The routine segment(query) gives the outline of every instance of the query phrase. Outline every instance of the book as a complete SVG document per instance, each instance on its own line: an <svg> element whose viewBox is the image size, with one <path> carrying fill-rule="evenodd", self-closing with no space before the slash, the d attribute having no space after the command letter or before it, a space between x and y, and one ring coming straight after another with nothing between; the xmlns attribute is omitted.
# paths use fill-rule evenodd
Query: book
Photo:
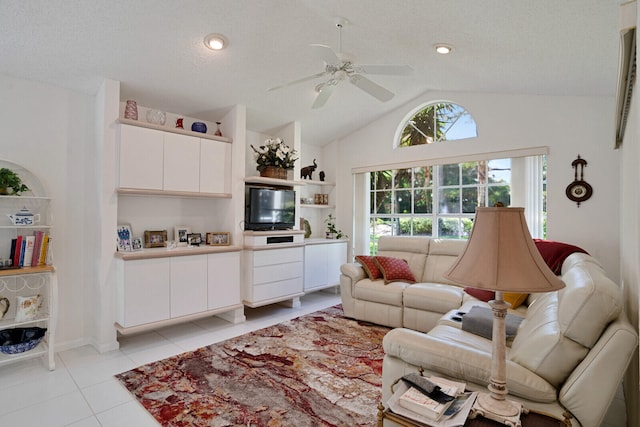
<svg viewBox="0 0 640 427"><path fill-rule="evenodd" d="M39 265L39 261L43 238L44 236L44 232L40 230L36 230L34 234L35 234L35 241L31 266L35 266L34 267Z"/></svg>
<svg viewBox="0 0 640 427"><path fill-rule="evenodd" d="M46 234L43 236L43 240L39 256L39 260L38 265L41 266L45 265L46 261L46 257L48 249L49 241L49 236L50 235Z"/></svg>
<svg viewBox="0 0 640 427"><path fill-rule="evenodd" d="M21 246L19 261L19 262L18 266L21 267L24 265L24 259L26 248L26 237L25 235L22 239Z"/></svg>
<svg viewBox="0 0 640 427"><path fill-rule="evenodd" d="M13 254L13 264L14 268L19 266L21 251L22 253L22 242L23 236L19 235L16 238L16 243Z"/></svg>
<svg viewBox="0 0 640 427"><path fill-rule="evenodd" d="M438 420L453 401L453 399L444 403L439 402L431 398L414 387L410 387L398 398L399 405L414 412L430 418L434 420Z"/></svg>
<svg viewBox="0 0 640 427"><path fill-rule="evenodd" d="M15 251L17 240L18 239L14 238L12 239L11 240L11 246L9 255L11 263L12 267L13 265L13 259Z"/></svg>
<svg viewBox="0 0 640 427"><path fill-rule="evenodd" d="M26 266L31 266L34 251L35 241L35 236L25 236L25 247L23 265Z"/></svg>

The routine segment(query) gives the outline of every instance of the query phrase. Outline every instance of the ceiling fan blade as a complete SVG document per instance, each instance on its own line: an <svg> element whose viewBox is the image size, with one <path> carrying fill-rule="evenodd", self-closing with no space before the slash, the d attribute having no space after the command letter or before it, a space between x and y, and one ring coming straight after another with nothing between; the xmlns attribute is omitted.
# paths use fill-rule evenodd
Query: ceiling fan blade
<svg viewBox="0 0 640 427"><path fill-rule="evenodd" d="M287 83L267 89L267 91L272 91L289 86L307 81L321 77L327 74L327 71L324 71L313 75L301 78Z"/></svg>
<svg viewBox="0 0 640 427"><path fill-rule="evenodd" d="M330 47L325 45L319 44L311 44L312 47L317 47L320 52L325 63L330 64L336 64L340 63L340 59L334 50Z"/></svg>
<svg viewBox="0 0 640 427"><path fill-rule="evenodd" d="M327 101L333 92L333 91L336 86L335 84L324 84L319 89L318 94L315 99L312 105L312 109L316 109L322 107Z"/></svg>
<svg viewBox="0 0 640 427"><path fill-rule="evenodd" d="M357 68L362 72L368 74L393 75L409 75L413 73L413 69L407 65L359 65Z"/></svg>
<svg viewBox="0 0 640 427"><path fill-rule="evenodd" d="M350 77L350 82L367 93L381 101L384 102L388 101L394 97L394 93L375 83L369 79L360 75L356 74Z"/></svg>

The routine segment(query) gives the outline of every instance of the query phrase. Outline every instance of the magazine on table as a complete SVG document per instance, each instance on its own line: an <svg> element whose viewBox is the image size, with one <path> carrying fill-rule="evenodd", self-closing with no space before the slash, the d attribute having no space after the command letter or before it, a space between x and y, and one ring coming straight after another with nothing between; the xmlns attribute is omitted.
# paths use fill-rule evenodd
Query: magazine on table
<svg viewBox="0 0 640 427"><path fill-rule="evenodd" d="M441 405L446 406L440 416L421 410L419 413L400 404L400 398L412 388L417 389L410 384L404 381L399 381L396 390L388 402L389 409L397 414L431 427L452 427L463 426L466 421L472 406L477 396L477 392L469 392L457 393L454 399L449 402L443 403L435 402ZM437 384L442 384L443 389L450 390L457 388L457 390L464 390L465 384L453 382L439 378L428 378ZM445 383L438 381L443 380ZM447 382L449 386L445 385Z"/></svg>

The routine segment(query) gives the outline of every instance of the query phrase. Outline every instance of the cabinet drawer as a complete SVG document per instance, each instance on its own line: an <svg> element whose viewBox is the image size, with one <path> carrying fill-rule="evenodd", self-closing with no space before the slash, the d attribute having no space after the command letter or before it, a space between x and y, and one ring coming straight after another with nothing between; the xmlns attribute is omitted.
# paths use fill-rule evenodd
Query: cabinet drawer
<svg viewBox="0 0 640 427"><path fill-rule="evenodd" d="M253 255L254 262L253 263L254 267L295 262L302 262L303 258L303 247L297 247L295 248L290 248L267 250L255 251Z"/></svg>
<svg viewBox="0 0 640 427"><path fill-rule="evenodd" d="M268 300L302 292L302 277L290 279L254 286L253 291L253 301L259 301Z"/></svg>
<svg viewBox="0 0 640 427"><path fill-rule="evenodd" d="M284 263L254 268L253 277L253 284L255 285L289 279L294 278L302 277L303 273L303 262L294 262L292 263Z"/></svg>

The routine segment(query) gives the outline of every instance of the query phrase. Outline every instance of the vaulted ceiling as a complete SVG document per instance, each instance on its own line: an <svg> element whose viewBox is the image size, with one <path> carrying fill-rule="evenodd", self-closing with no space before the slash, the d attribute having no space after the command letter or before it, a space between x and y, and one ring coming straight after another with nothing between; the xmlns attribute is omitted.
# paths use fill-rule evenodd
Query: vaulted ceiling
<svg viewBox="0 0 640 427"><path fill-rule="evenodd" d="M121 99L135 99L141 105L214 121L236 103L247 106L247 128L264 133L292 121L301 122L303 142L321 145L347 134L430 90L581 96L586 95L615 96L619 45L617 0L484 0L480 1L440 0L107 0L76 1L56 0L1 0L0 5L0 74L44 82L93 95L104 77L121 82ZM410 76L366 75L373 81L396 94L389 102L381 102L347 82L341 82L323 108L312 109L316 86L327 78L318 78L272 91L266 89L323 71L323 54L309 45L319 43L340 50L336 17L344 17L350 22L342 29L342 50L354 54L357 64L407 64L414 70ZM230 40L227 49L215 52L204 47L203 38L210 33L222 33ZM442 42L456 47L450 55L437 55L432 45Z"/></svg>

